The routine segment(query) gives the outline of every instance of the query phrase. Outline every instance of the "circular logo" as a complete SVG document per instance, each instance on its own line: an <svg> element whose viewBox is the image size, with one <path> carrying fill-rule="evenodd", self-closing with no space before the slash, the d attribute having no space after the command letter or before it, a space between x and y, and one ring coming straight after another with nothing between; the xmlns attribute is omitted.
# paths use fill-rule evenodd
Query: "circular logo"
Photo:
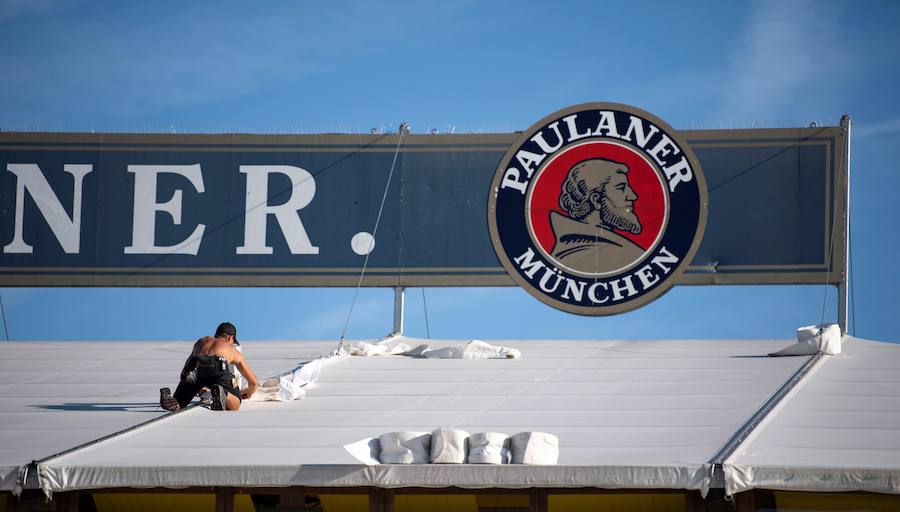
<svg viewBox="0 0 900 512"><path fill-rule="evenodd" d="M489 198L488 221L495 252L511 277L536 298L558 309L585 315L606 315L624 312L644 305L665 293L689 264L700 244L706 221L706 185L699 163L688 145L665 123L645 111L620 104L595 103L579 105L551 114L521 134L506 153L495 174Z"/></svg>

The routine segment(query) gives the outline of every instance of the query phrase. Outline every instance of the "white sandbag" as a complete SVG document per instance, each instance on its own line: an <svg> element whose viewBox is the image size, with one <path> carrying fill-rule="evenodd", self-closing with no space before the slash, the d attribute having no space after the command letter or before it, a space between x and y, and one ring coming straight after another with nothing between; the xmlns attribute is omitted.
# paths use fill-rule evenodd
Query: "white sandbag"
<svg viewBox="0 0 900 512"><path fill-rule="evenodd" d="M773 357L788 356L811 355L819 353L830 355L835 355L841 353L841 339L842 337L840 327L836 324L824 324L802 327L797 330L797 336L798 342L777 352L768 354Z"/></svg>
<svg viewBox="0 0 900 512"><path fill-rule="evenodd" d="M508 464L510 460L509 447L509 438L507 434L492 432L478 433L472 434L469 438L468 462L472 464Z"/></svg>
<svg viewBox="0 0 900 512"><path fill-rule="evenodd" d="M431 457L430 459L432 463L443 464L453 463L460 464L466 462L467 452L467 441L469 436L468 432L461 430L445 430L440 428L433 431L431 437Z"/></svg>
<svg viewBox="0 0 900 512"><path fill-rule="evenodd" d="M342 446L346 451L358 461L367 465L376 465L380 464L379 456L381 451L379 439L375 438L365 438L358 441Z"/></svg>
<svg viewBox="0 0 900 512"><path fill-rule="evenodd" d="M380 452L379 457L380 462L384 464L427 464L430 459L431 435L426 432L417 432L403 431L384 434L379 437Z"/></svg>
<svg viewBox="0 0 900 512"><path fill-rule="evenodd" d="M826 324L819 326L809 326L804 328L798 329L798 342L801 338L801 330L803 337L816 338L816 332L821 328L821 333L819 336L819 351L824 354L829 355L835 355L841 352L842 333L838 324Z"/></svg>
<svg viewBox="0 0 900 512"><path fill-rule="evenodd" d="M513 464L549 465L553 465L557 464L559 453L559 440L557 436L548 433L540 432L521 432L511 436L510 441L511 460Z"/></svg>

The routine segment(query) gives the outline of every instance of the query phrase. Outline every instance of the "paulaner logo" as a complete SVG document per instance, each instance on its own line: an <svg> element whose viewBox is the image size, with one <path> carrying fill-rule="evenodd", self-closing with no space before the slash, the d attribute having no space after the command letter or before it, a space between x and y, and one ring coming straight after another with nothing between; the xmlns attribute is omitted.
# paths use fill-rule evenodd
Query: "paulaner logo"
<svg viewBox="0 0 900 512"><path fill-rule="evenodd" d="M625 105L600 103L574 106L548 116L523 133L508 150L495 174L489 199L488 221L495 252L511 277L536 298L558 309L585 315L610 315L634 309L659 297L675 283L674 278L688 266L700 243L706 221L706 184L696 157L684 141L665 123L646 112Z"/></svg>

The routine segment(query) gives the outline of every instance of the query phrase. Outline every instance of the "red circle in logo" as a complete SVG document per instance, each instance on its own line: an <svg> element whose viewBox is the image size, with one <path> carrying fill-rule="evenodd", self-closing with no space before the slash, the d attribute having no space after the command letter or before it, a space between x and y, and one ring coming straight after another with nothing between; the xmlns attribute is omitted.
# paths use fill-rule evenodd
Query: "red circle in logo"
<svg viewBox="0 0 900 512"><path fill-rule="evenodd" d="M618 229L613 231L627 238L646 251L651 250L667 221L668 195L660 175L652 164L640 153L623 144L607 140L601 141L596 140L568 147L556 155L538 171L529 192L528 217L534 242L549 256L557 240L550 223L550 212L556 212L561 215L566 215L559 203L562 186L572 168L579 163L593 159L611 160L628 166L627 181L637 197L633 204L633 211L641 223L641 230L638 234Z"/></svg>

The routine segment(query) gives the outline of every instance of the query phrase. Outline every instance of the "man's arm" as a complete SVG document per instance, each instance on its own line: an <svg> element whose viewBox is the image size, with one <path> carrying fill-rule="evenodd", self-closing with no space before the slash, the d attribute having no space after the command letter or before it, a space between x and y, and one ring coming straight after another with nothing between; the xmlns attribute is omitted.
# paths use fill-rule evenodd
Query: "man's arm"
<svg viewBox="0 0 900 512"><path fill-rule="evenodd" d="M258 380L241 352L234 350L234 364L247 381L249 385L243 390L241 390L242 399L249 399L258 388Z"/></svg>

